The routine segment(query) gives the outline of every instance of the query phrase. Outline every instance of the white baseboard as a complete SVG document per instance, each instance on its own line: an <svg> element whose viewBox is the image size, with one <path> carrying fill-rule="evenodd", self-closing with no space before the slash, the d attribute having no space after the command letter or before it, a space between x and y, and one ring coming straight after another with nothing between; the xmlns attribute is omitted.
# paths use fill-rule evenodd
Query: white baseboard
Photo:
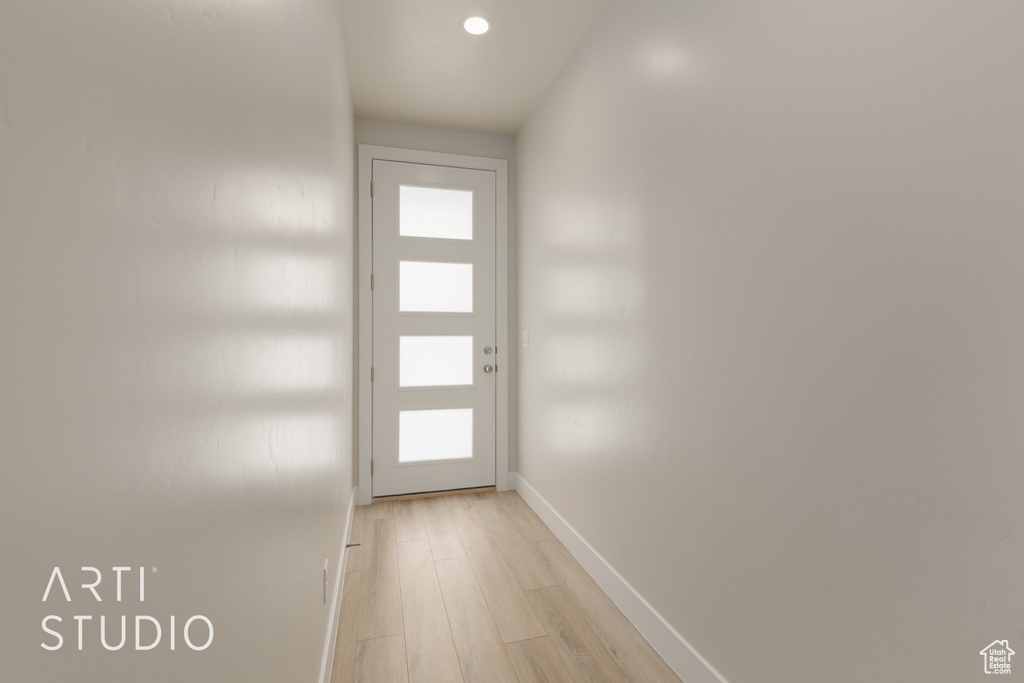
<svg viewBox="0 0 1024 683"><path fill-rule="evenodd" d="M355 505L358 498L358 487L354 487L349 501L340 553L336 568L333 596L327 626L327 638L325 644L319 679L319 683L330 683L334 658L340 614L340 605L342 597L345 572L344 563L346 547L348 543Z"/></svg>
<svg viewBox="0 0 1024 683"><path fill-rule="evenodd" d="M593 548L539 492L517 473L509 473L512 486L548 526L556 536L682 680L688 683L727 683L726 679L705 659Z"/></svg>

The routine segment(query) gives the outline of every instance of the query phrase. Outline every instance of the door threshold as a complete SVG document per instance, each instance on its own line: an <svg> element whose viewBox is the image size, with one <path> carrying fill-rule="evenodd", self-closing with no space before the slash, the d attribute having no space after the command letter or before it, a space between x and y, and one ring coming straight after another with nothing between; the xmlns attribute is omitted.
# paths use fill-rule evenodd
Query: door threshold
<svg viewBox="0 0 1024 683"><path fill-rule="evenodd" d="M461 489L419 493L377 497L372 498L372 502L397 501L412 500L419 499L457 495L477 493L496 493L496 486L485 487Z"/></svg>

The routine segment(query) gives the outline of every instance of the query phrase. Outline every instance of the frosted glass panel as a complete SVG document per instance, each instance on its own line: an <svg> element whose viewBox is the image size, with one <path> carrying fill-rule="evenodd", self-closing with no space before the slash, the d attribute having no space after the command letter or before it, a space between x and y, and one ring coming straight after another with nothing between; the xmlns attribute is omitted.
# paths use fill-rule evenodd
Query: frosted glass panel
<svg viewBox="0 0 1024 683"><path fill-rule="evenodd" d="M473 456L473 409L444 409L433 410L400 411L399 430L399 462L404 463L454 459L467 459Z"/></svg>
<svg viewBox="0 0 1024 683"><path fill-rule="evenodd" d="M473 312L473 264L401 261L399 271L399 310L405 312Z"/></svg>
<svg viewBox="0 0 1024 683"><path fill-rule="evenodd" d="M400 336L400 387L411 387L467 385L473 384L473 336Z"/></svg>
<svg viewBox="0 0 1024 683"><path fill-rule="evenodd" d="M473 192L469 190L457 190L400 185L399 235L407 237L422 237L469 240L473 238Z"/></svg>

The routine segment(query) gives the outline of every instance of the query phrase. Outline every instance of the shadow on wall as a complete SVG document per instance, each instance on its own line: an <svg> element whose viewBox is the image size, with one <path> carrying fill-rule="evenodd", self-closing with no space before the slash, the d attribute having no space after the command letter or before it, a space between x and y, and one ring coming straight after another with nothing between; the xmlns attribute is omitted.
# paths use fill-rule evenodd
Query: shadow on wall
<svg viewBox="0 0 1024 683"><path fill-rule="evenodd" d="M642 272L642 232L627 208L609 204L589 214L567 203L558 204L542 223L551 228L543 233L544 270L542 320L546 340L538 347L545 394L549 402L544 424L546 447L562 456L590 460L617 458L630 451L630 432L643 418L621 387L643 381L648 362L641 334L636 334L639 315L643 315L645 294Z"/></svg>

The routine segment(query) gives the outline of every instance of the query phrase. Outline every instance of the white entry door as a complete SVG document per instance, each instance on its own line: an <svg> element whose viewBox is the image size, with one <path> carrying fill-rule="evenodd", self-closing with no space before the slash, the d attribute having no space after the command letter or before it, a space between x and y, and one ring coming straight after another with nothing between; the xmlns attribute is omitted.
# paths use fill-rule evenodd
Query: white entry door
<svg viewBox="0 0 1024 683"><path fill-rule="evenodd" d="M372 493L379 496L495 485L495 428L497 353L496 345L495 266L496 174L490 171L375 160L372 167L373 300L372 423Z"/></svg>

